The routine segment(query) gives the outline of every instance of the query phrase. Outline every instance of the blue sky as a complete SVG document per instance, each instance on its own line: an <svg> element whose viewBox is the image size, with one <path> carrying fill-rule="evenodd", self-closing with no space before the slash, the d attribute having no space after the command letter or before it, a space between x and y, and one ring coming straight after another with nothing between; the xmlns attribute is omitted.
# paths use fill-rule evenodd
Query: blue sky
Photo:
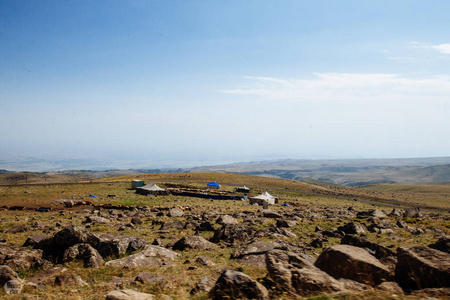
<svg viewBox="0 0 450 300"><path fill-rule="evenodd" d="M277 158L425 157L450 155L450 24L448 16L450 1L255 1L83 1L50 1L0 0L0 160L19 160L26 157L47 158L81 158L145 162L146 167L175 164L204 164Z"/></svg>

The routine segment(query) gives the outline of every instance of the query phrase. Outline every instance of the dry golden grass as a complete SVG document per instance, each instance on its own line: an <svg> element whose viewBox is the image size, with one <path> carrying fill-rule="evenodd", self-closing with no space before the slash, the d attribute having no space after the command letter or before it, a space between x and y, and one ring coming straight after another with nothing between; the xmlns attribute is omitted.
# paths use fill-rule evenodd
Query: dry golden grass
<svg viewBox="0 0 450 300"><path fill-rule="evenodd" d="M0 187L0 200L3 206L22 205L29 207L51 206L55 209L48 213L39 213L32 211L1 211L0 216L0 239L6 239L6 245L22 245L30 235L50 235L67 225L80 225L93 208L83 211L84 207L73 209L66 209L54 200L63 199L91 200L98 203L125 204L143 206L190 206L196 214L215 211L230 214L246 211L257 212L261 207L250 206L247 202L214 200L175 196L163 196L151 197L139 195L130 189L132 179L140 179L163 186L168 182L175 182L197 186L205 186L205 182L217 181L226 189L231 190L237 185L266 187L253 190L255 194L268 189L271 194L280 197L281 203L270 208L285 213L293 213L297 208L301 211L328 211L352 207L358 210L365 210L375 207L370 204L315 195L303 194L315 188L294 181L242 175L214 173L188 174L151 174L140 176L130 176L107 179L109 183L98 181L92 184L53 184ZM205 276L217 278L222 269L229 268L242 271L255 279L262 281L267 274L267 269L247 266L229 258L235 247L224 247L214 251L181 251L174 267L152 268L128 268L118 269L102 267L98 269L85 269L78 260L67 265L68 272L79 274L84 280L90 283L89 287L76 288L48 285L46 290L26 288L21 296L8 296L0 293L0 298L19 299L103 299L105 294L117 288L108 284L114 276L133 281L137 274L146 271L165 277L170 284L125 284L122 288L129 288L158 295L165 294L177 299L206 299L206 294L191 296L189 291L199 279ZM152 221L174 221L171 217L142 217L143 224L133 229L117 232L119 225L129 222L129 218L115 223L92 225L90 231L138 236L151 243L155 238L161 238L164 244L172 243L184 236L194 234L194 230L179 230L171 229L165 234L158 233L159 226ZM435 233L416 235L404 231L393 234L379 234L368 232L366 238L393 249L403 245L418 244L427 245L436 240ZM310 242L316 226L324 228L337 228L350 220L335 219L313 220L306 219L290 229L298 238L281 238L293 244L302 245ZM411 296L402 296L394 297L390 294L379 292L367 292L365 293L315 296L308 299L419 299ZM441 218L435 221L415 219L406 220L412 226L425 230L431 227L437 228L445 234L450 234L450 223ZM212 259L217 265L206 267L196 264L196 256L206 256ZM26 225L28 230L15 234L6 232L12 227L18 225ZM336 238L328 238L323 247L335 245L341 241ZM40 222L46 225L47 229L35 229L30 226L36 222ZM310 255L317 256L323 250L318 248L306 250ZM20 273L21 278L29 278L34 271ZM258 229L267 227L276 221L272 220L264 225L259 225ZM210 238L213 232L201 232L201 236ZM293 299L282 295L274 295L276 299ZM261 239L267 241L276 240L272 236ZM289 207L280 206L284 202L291 203ZM89 194L98 195L98 199L90 198ZM111 194L115 194L116 198L106 198ZM243 222L243 218L238 218L239 223ZM64 215L58 212L64 209ZM356 222L365 222L356 218Z"/></svg>

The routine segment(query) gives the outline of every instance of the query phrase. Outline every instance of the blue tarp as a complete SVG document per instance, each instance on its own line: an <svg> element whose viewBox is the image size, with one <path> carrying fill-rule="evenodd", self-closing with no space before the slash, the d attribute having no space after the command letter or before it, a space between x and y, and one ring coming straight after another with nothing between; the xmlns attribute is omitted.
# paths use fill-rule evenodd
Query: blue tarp
<svg viewBox="0 0 450 300"><path fill-rule="evenodd" d="M90 193L89 197L98 198L98 196L91 194Z"/></svg>
<svg viewBox="0 0 450 300"><path fill-rule="evenodd" d="M211 182L206 185L208 186L217 186L215 187L221 186L219 184L214 181L215 182Z"/></svg>
<svg viewBox="0 0 450 300"><path fill-rule="evenodd" d="M289 206L289 204L288 203L284 203L284 204L281 205L283 206Z"/></svg>

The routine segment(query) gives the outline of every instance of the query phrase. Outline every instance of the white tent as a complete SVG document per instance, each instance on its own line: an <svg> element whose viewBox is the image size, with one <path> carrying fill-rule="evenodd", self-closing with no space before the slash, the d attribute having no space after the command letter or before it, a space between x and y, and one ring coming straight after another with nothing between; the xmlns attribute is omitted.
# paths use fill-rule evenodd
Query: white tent
<svg viewBox="0 0 450 300"><path fill-rule="evenodd" d="M147 194L160 195L166 195L170 193L166 190L162 188L161 188L155 184L148 184L144 186L136 189L136 193L147 195Z"/></svg>
<svg viewBox="0 0 450 300"><path fill-rule="evenodd" d="M273 205L278 202L278 198L271 195L266 191L260 195L256 196L250 198L250 204L257 203L262 206L265 201L268 204Z"/></svg>

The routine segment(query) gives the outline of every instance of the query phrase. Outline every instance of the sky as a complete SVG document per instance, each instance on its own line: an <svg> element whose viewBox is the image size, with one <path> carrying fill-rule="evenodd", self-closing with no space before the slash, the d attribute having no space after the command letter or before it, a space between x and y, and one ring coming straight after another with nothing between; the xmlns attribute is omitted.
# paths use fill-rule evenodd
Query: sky
<svg viewBox="0 0 450 300"><path fill-rule="evenodd" d="M88 0L0 0L0 163L30 159L75 159L102 160L126 167L128 162L149 167L208 164L281 158L307 159L322 158L392 158L450 156L450 2L446 0L427 1L401 0L392 1L338 0L318 1L286 0L273 1L263 0L198 1L194 0Z"/></svg>

